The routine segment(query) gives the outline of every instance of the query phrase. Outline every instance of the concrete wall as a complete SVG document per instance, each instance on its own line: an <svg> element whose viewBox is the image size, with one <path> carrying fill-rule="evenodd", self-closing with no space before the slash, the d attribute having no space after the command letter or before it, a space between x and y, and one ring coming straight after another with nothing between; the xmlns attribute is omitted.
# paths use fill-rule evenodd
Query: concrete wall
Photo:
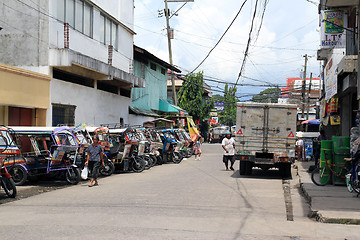
<svg viewBox="0 0 360 240"><path fill-rule="evenodd" d="M0 80L1 84L0 93L0 105L5 105L22 107L31 108L41 108L45 109L49 107L50 76L46 75L40 74L14 67L2 64L0 64Z"/></svg>
<svg viewBox="0 0 360 240"><path fill-rule="evenodd" d="M131 114L129 116L129 121L131 125L141 125L142 127L143 123L143 122L150 121L154 120L155 118L154 117L150 117L141 115L137 115Z"/></svg>
<svg viewBox="0 0 360 240"><path fill-rule="evenodd" d="M1 27L3 28L0 32L0 62L10 65L17 66L44 66L48 65L48 58L47 58L49 22L48 17L40 13L43 12L47 12L49 7L48 4L48 0L23 0L24 4L18 1L0 0L0 19L2 20Z"/></svg>
<svg viewBox="0 0 360 240"><path fill-rule="evenodd" d="M75 116L75 125L82 123L86 123L96 125L108 123L120 123L120 118L124 118L124 124L129 124L129 107L132 100L129 98L95 89L55 79L52 79L50 84L51 94L50 93L51 103L56 103L72 105L76 105ZM52 108L49 108L47 114L47 126L52 126Z"/></svg>

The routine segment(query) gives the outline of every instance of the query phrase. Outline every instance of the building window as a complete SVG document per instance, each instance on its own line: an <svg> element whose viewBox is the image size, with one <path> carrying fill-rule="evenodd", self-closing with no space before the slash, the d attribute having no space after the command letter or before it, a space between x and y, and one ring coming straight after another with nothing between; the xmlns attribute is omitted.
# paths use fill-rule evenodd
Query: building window
<svg viewBox="0 0 360 240"><path fill-rule="evenodd" d="M118 25L109 18L101 14L100 19L100 41L105 44L108 45L112 45L117 51L118 47Z"/></svg>
<svg viewBox="0 0 360 240"><path fill-rule="evenodd" d="M75 125L75 112L76 106L71 105L53 104L52 105L52 126L58 126L62 125L73 126Z"/></svg>
<svg viewBox="0 0 360 240"><path fill-rule="evenodd" d="M84 4L83 2L79 0L75 0L75 29L81 32L83 32L83 24L84 10L83 6Z"/></svg>
<svg viewBox="0 0 360 240"><path fill-rule="evenodd" d="M151 62L150 64L150 68L155 71L156 71L156 64L155 64Z"/></svg>
<svg viewBox="0 0 360 240"><path fill-rule="evenodd" d="M161 74L165 75L166 73L166 69L165 68L161 68Z"/></svg>
<svg viewBox="0 0 360 240"><path fill-rule="evenodd" d="M93 23L92 10L92 6L86 3L82 0L56 0L57 12L57 19L61 21L66 22L72 27L90 37L92 37L92 29Z"/></svg>

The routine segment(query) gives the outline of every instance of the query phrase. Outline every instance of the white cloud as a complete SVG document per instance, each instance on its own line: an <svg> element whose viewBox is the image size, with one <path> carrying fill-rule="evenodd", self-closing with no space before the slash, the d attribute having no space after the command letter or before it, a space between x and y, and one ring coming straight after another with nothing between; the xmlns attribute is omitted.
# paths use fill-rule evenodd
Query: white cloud
<svg viewBox="0 0 360 240"><path fill-rule="evenodd" d="M297 77L304 64L303 54L315 56L309 60L308 72L319 73L319 65L316 59L316 51L318 47L319 37L315 30L318 26L317 7L305 1L269 1L260 34L255 46L251 46L244 75L256 79L285 84L287 77ZM204 58L215 44L233 19L243 1L233 0L222 1L214 0L195 0L195 3L188 3L179 11L178 16L171 17L171 25L175 30L175 38L172 42L174 64L186 70L193 70ZM248 1L236 21L221 42L198 70L203 70L205 75L223 79L235 83L243 59L249 32L252 12L255 1ZM165 23L165 18L156 18L158 9L163 9L163 3L153 0L140 0L135 2L135 28L138 34L135 38L135 44L146 49L164 60L168 61L168 47L164 29ZM169 3L169 8L176 11L183 3ZM255 27L259 25L260 12L257 16ZM255 89L259 92L263 89ZM255 29L253 35L256 33L257 29ZM243 81L254 83L248 80Z"/></svg>

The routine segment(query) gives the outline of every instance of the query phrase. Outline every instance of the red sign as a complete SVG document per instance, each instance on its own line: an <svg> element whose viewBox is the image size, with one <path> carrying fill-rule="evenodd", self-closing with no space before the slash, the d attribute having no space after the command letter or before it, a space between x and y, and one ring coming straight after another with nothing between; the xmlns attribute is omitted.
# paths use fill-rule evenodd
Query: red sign
<svg viewBox="0 0 360 240"><path fill-rule="evenodd" d="M295 137L293 133L294 132L289 132L291 133L287 136L290 137Z"/></svg>
<svg viewBox="0 0 360 240"><path fill-rule="evenodd" d="M239 135L243 135L243 133L241 129L239 129L239 131L235 134Z"/></svg>

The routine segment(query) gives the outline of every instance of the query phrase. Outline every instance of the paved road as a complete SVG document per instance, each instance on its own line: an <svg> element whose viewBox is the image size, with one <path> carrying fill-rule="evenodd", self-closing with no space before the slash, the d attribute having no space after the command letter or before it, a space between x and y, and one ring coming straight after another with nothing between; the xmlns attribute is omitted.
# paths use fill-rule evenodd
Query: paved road
<svg viewBox="0 0 360 240"><path fill-rule="evenodd" d="M202 161L195 161L193 157L178 164L168 164L155 167L142 173L117 174L99 181L100 186L89 188L85 181L78 185L45 193L16 201L0 205L1 226L0 231L0 239L149 239L346 239L360 239L360 226L328 224L319 223L307 218L309 209L297 189L298 179L293 168L294 179L286 182L278 178L275 171L268 172L256 171L254 177L240 177L237 162L235 171L225 171L221 159L221 148L219 144L204 144Z"/></svg>

